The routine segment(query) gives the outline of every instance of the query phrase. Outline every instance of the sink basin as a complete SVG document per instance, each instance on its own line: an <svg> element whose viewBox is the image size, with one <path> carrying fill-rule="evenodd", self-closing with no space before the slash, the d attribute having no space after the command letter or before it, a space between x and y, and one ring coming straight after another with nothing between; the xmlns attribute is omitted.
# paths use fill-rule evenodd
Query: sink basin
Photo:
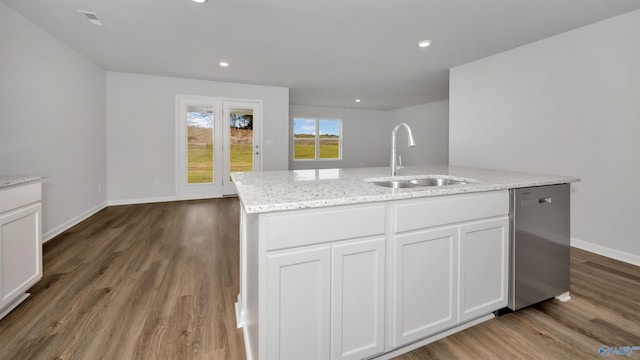
<svg viewBox="0 0 640 360"><path fill-rule="evenodd" d="M423 186L421 185L413 184L406 180L391 180L387 181L377 181L372 183L379 186L387 187L395 189L404 188L409 188Z"/></svg>
<svg viewBox="0 0 640 360"><path fill-rule="evenodd" d="M420 186L442 186L451 185L464 184L467 182L460 180L449 179L443 178L428 178L424 179L417 179L409 180L409 183Z"/></svg>
<svg viewBox="0 0 640 360"><path fill-rule="evenodd" d="M373 184L380 186L387 187L395 189L406 188L427 187L466 184L466 182L462 180L457 180L445 178L421 178L423 179L400 180L401 179L392 180L374 181Z"/></svg>

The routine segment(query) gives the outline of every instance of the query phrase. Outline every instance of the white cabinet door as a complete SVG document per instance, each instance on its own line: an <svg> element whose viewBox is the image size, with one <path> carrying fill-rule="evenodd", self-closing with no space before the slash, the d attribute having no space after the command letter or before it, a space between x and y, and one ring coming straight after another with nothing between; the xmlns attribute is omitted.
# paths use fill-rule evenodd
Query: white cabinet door
<svg viewBox="0 0 640 360"><path fill-rule="evenodd" d="M457 279L457 260L458 228L454 227L417 231L394 236L394 253L393 324L393 346L397 347L421 339L453 325L457 320L457 287L455 283Z"/></svg>
<svg viewBox="0 0 640 360"><path fill-rule="evenodd" d="M264 349L262 359L284 360L317 359L330 359L330 276L331 254L330 247L292 250L281 253L268 254L266 260L266 283L265 327L261 333L265 336L260 345Z"/></svg>
<svg viewBox="0 0 640 360"><path fill-rule="evenodd" d="M0 215L0 309L11 303L19 297L42 277L41 221L40 216L42 206L38 203L33 205Z"/></svg>
<svg viewBox="0 0 640 360"><path fill-rule="evenodd" d="M508 284L508 216L495 219L475 222L463 225L460 229L460 275L459 288L460 298L459 307L460 321L465 321L486 314L507 306Z"/></svg>
<svg viewBox="0 0 640 360"><path fill-rule="evenodd" d="M384 323L385 265L385 237L379 237L369 240L350 242L332 247L332 322L331 326L332 350L332 359L363 359L382 352L384 348Z"/></svg>

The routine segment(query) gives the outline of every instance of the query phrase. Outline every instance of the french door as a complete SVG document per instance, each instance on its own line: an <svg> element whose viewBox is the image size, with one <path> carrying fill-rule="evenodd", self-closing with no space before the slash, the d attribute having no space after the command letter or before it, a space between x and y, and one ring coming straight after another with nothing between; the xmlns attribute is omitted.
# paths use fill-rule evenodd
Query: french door
<svg viewBox="0 0 640 360"><path fill-rule="evenodd" d="M236 194L237 191L230 177L231 172L246 172L260 170L261 166L260 155L260 139L261 105L259 101L230 100L211 97L177 95L176 100L176 194L179 199L193 199L217 197Z"/></svg>

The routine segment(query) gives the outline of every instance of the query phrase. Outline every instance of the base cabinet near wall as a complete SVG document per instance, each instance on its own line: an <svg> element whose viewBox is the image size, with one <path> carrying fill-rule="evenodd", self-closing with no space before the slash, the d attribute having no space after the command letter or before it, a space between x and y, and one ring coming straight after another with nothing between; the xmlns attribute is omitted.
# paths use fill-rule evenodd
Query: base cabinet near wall
<svg viewBox="0 0 640 360"><path fill-rule="evenodd" d="M387 359L407 351L410 346L485 316L507 305L508 191L491 192L322 208L252 214L242 213L242 226L249 226L241 230L241 291L238 302L239 320L245 331L248 359ZM258 266L246 263L257 260ZM256 327L258 332L247 331Z"/></svg>
<svg viewBox="0 0 640 360"><path fill-rule="evenodd" d="M0 318L2 318L22 302L28 296L25 292L42 277L41 223L41 186L39 182L35 182L24 185L20 185L0 190Z"/></svg>

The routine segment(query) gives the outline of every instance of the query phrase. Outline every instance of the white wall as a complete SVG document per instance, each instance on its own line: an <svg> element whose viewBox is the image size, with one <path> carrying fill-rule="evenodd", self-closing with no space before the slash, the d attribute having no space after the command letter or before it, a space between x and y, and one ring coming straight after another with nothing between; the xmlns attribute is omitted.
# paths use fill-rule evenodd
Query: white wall
<svg viewBox="0 0 640 360"><path fill-rule="evenodd" d="M411 107L393 110L388 112L388 117L391 129L396 125L403 122L407 123L411 127L416 145L414 148L409 148L406 139L406 135L403 129L399 130L397 142L398 148L398 153L402 155L403 165L424 165L447 164L449 159L449 150L448 145L449 139L449 102L445 100Z"/></svg>
<svg viewBox="0 0 640 360"><path fill-rule="evenodd" d="M289 135L292 139L293 117L303 117L333 119L341 119L343 123L343 159L338 161L327 160L317 161L293 161L293 141L289 147L289 169L332 168L342 168L388 166L390 161L391 133L394 127L401 122L405 122L411 127L416 143L414 148L408 148L406 131L402 129L398 131L397 144L398 154L402 156L403 165L447 164L448 160L448 101L442 101L388 111L352 109L295 105L290 105L290 116Z"/></svg>
<svg viewBox="0 0 640 360"><path fill-rule="evenodd" d="M577 176L583 180L572 186L572 244L640 265L640 243L636 226L640 215L640 82L640 11L635 11L452 69L450 83L450 162L454 164Z"/></svg>
<svg viewBox="0 0 640 360"><path fill-rule="evenodd" d="M43 183L43 240L47 240L106 205L105 71L0 1L0 175L40 174L47 176Z"/></svg>
<svg viewBox="0 0 640 360"><path fill-rule="evenodd" d="M289 94L287 88L249 85L187 79L109 72L107 76L107 150L108 198L110 203L127 203L175 199L175 96L179 94L255 100L263 100L263 122L262 126L263 140L263 170L285 170L288 166L288 110Z"/></svg>
<svg viewBox="0 0 640 360"><path fill-rule="evenodd" d="M290 119L288 130L288 135L292 140L293 134L293 117L300 117L334 119L342 119L342 137L343 143L342 160L302 161L293 161L293 143L291 139L288 153L290 169L335 168L343 168L388 166L390 143L390 129L388 129L388 115L386 111L366 110L296 105L291 105L289 109Z"/></svg>

